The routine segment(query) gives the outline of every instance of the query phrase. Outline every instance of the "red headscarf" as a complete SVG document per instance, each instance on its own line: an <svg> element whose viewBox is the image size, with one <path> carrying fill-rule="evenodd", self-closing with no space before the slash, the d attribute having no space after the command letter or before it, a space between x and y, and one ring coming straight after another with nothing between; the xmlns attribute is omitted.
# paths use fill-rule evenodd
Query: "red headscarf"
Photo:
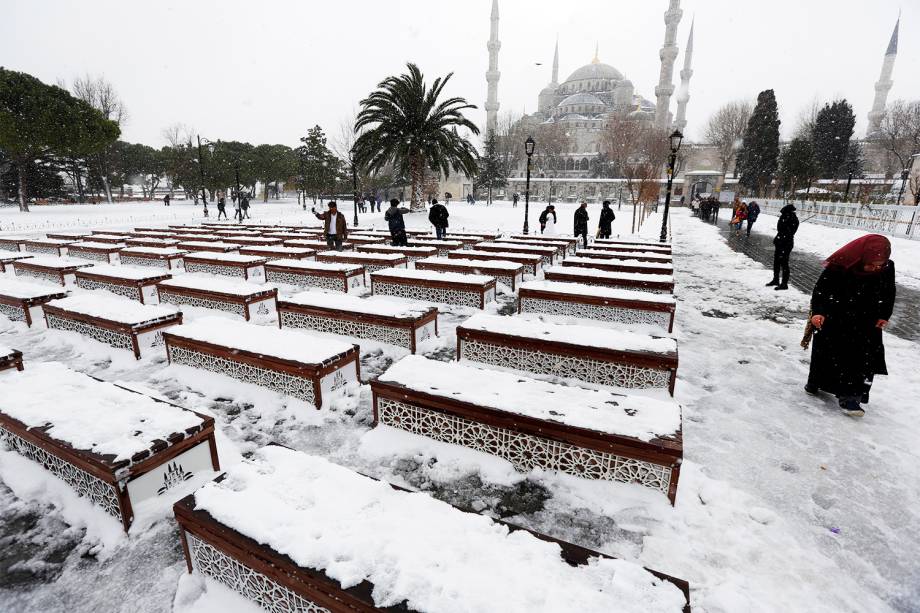
<svg viewBox="0 0 920 613"><path fill-rule="evenodd" d="M872 272L863 271L863 264L878 261L888 261L891 253L891 243L885 236L877 234L868 234L852 241L840 248L825 260L824 266L828 268L832 267L849 271L859 274L876 274L882 271L884 267Z"/></svg>

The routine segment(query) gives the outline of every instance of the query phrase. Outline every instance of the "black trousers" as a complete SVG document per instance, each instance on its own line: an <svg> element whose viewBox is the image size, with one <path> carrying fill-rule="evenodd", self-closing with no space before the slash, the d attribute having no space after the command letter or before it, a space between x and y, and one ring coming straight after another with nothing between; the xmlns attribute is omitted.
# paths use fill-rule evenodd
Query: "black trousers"
<svg viewBox="0 0 920 613"><path fill-rule="evenodd" d="M773 280L783 285L787 285L790 275L789 260L793 245L791 244L780 243L775 245L774 260L774 276Z"/></svg>
<svg viewBox="0 0 920 613"><path fill-rule="evenodd" d="M583 239L584 248L588 248L588 243L587 230L580 230L575 232L575 234L576 238L582 235Z"/></svg>

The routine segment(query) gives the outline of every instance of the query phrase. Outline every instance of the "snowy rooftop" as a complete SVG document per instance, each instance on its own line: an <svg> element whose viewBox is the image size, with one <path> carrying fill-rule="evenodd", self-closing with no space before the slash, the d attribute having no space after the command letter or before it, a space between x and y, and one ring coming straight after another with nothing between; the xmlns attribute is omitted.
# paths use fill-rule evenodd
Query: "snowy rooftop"
<svg viewBox="0 0 920 613"><path fill-rule="evenodd" d="M346 311L401 318L416 318L426 314L430 309L430 307L393 301L377 296L370 296L366 298L360 298L350 294L337 294L310 291L299 293L285 300L290 303Z"/></svg>
<svg viewBox="0 0 920 613"><path fill-rule="evenodd" d="M460 268L475 267L484 270L492 270L512 272L519 270L523 265L522 263L500 260L476 260L456 258L431 257L416 261L416 264L421 263L427 263L448 266L454 266Z"/></svg>
<svg viewBox="0 0 920 613"><path fill-rule="evenodd" d="M6 278L0 277L0 295L18 299L30 299L57 294L66 293L60 286L54 287L38 283L33 283L16 279Z"/></svg>
<svg viewBox="0 0 920 613"><path fill-rule="evenodd" d="M135 325L174 315L180 311L176 308L168 305L146 305L136 301L102 292L87 292L52 301L47 304L72 312L83 314L121 323Z"/></svg>
<svg viewBox="0 0 920 613"><path fill-rule="evenodd" d="M674 277L670 275L621 272L571 266L554 266L547 269L546 273L555 272L573 276L582 276L588 279L593 278L603 278L615 280L624 280L641 281L665 283L674 283Z"/></svg>
<svg viewBox="0 0 920 613"><path fill-rule="evenodd" d="M482 284L494 281L493 277L483 275L433 271L396 268L391 268L370 273L372 278L381 276L397 277L409 279L461 283Z"/></svg>
<svg viewBox="0 0 920 613"><path fill-rule="evenodd" d="M248 296L272 290L271 286L259 285L241 280L233 280L228 277L221 278L214 276L189 273L159 282L158 286L165 288L182 288L203 290L239 296Z"/></svg>
<svg viewBox="0 0 920 613"><path fill-rule="evenodd" d="M557 293L572 294L582 296L658 303L672 305L676 304L673 296L664 294L655 294L639 291L573 283L536 280L538 281L527 281L521 284L521 289L526 289Z"/></svg>

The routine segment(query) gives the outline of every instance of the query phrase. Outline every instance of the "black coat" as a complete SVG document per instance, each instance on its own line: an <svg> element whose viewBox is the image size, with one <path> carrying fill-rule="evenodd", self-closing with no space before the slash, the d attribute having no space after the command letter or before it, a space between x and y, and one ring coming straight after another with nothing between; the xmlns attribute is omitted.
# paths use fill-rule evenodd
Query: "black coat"
<svg viewBox="0 0 920 613"><path fill-rule="evenodd" d="M555 211L551 211L548 209L544 209L542 213L540 214L539 219L539 223L543 225L547 223L549 215L552 215L554 223L557 223L557 219Z"/></svg>
<svg viewBox="0 0 920 613"><path fill-rule="evenodd" d="M443 204L439 203L431 206L428 217L431 224L435 226L435 227L444 228L448 227L448 222L449 212Z"/></svg>
<svg viewBox="0 0 920 613"><path fill-rule="evenodd" d="M795 212L795 208L792 204L784 206L781 210L781 214L777 222L777 233L773 241L775 245L782 245L792 247L794 240L794 236L799 226L799 221Z"/></svg>
<svg viewBox="0 0 920 613"><path fill-rule="evenodd" d="M578 235L587 233L589 216L587 210L580 207L574 212L574 234Z"/></svg>
<svg viewBox="0 0 920 613"><path fill-rule="evenodd" d="M605 207L601 209L599 221L599 227L606 232L610 231L612 222L615 220L615 215L613 210L609 207Z"/></svg>
<svg viewBox="0 0 920 613"><path fill-rule="evenodd" d="M893 309L896 291L894 262L890 262L881 273L874 275L859 275L835 268L826 268L815 285L811 305L812 313L826 318L822 328L814 333L809 381L826 391L841 396L861 396L865 390L864 382L867 377L877 374L887 374L882 333L876 326L877 321L890 319Z"/></svg>
<svg viewBox="0 0 920 613"><path fill-rule="evenodd" d="M397 207L390 207L385 214L385 219L388 223L388 226L391 233L405 231L405 226L403 216Z"/></svg>

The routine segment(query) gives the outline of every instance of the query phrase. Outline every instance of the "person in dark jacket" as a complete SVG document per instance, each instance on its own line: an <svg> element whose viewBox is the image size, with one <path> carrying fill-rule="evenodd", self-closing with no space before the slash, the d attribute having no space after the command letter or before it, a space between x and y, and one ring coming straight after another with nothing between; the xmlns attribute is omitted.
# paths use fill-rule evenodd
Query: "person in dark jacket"
<svg viewBox="0 0 920 613"><path fill-rule="evenodd" d="M402 212L398 209L399 201L395 198L390 200L390 206L385 213L384 217L388 224L393 246L407 246L407 239L405 229L405 225Z"/></svg>
<svg viewBox="0 0 920 613"><path fill-rule="evenodd" d="M794 245L794 236L798 228L799 224L794 205L788 204L781 209L779 218L777 222L777 233L773 240L775 248L774 255L774 275L772 280L765 285L774 286L776 290L787 290L790 273L789 266L789 258Z"/></svg>
<svg viewBox="0 0 920 613"><path fill-rule="evenodd" d="M217 206L218 210L218 221L222 215L224 219L228 219L225 208L226 206L226 201L224 193L220 192L218 196Z"/></svg>
<svg viewBox="0 0 920 613"><path fill-rule="evenodd" d="M167 193L163 198L164 204L165 206L169 207L170 205L171 198L170 194Z"/></svg>
<svg viewBox="0 0 920 613"><path fill-rule="evenodd" d="M824 263L825 268L816 284L812 295L810 325L814 328L810 371L805 390L813 395L822 390L836 395L840 406L849 416L862 416L865 411L860 405L868 403L871 384L875 375L887 375L882 332L892 315L896 292L894 262L890 260L891 245L886 236L871 234L852 241L831 255Z"/></svg>
<svg viewBox="0 0 920 613"><path fill-rule="evenodd" d="M552 215L553 221L554 226L557 221L554 205L548 205L540 215L539 219L541 235L543 233L547 225L549 216Z"/></svg>
<svg viewBox="0 0 920 613"><path fill-rule="evenodd" d="M588 245L588 223L589 217L587 209L587 202L582 201L579 207L574 214L574 234L576 237L581 236L583 237L583 244L586 249Z"/></svg>
<svg viewBox="0 0 920 613"><path fill-rule="evenodd" d="M241 199L241 212L240 221L242 221L243 217L248 218L249 220L250 216L248 212L250 204L248 194L244 194Z"/></svg>
<svg viewBox="0 0 920 613"><path fill-rule="evenodd" d="M431 208L430 208L428 217L431 224L435 227L436 237L439 240L443 240L446 234L446 230L448 226L448 222L449 212L446 207L435 199L433 199Z"/></svg>
<svg viewBox="0 0 920 613"><path fill-rule="evenodd" d="M519 199L519 195L516 191L512 195L512 197L513 207L517 207Z"/></svg>
<svg viewBox="0 0 920 613"><path fill-rule="evenodd" d="M598 238L610 238L611 234L611 224L615 219L615 215L613 211L610 207L610 200L603 200L599 221L599 227Z"/></svg>
<svg viewBox="0 0 920 613"><path fill-rule="evenodd" d="M751 227L756 221L759 216L760 212L759 204L755 201L751 201L748 205L747 210L746 227L746 231L748 237L751 233Z"/></svg>
<svg viewBox="0 0 920 613"><path fill-rule="evenodd" d="M329 248L338 251L342 251L342 246L343 242L347 237L347 223L344 215L337 210L337 203L331 200L328 204L328 210L322 213L317 213L315 208L311 209L316 218L324 221L324 234Z"/></svg>

